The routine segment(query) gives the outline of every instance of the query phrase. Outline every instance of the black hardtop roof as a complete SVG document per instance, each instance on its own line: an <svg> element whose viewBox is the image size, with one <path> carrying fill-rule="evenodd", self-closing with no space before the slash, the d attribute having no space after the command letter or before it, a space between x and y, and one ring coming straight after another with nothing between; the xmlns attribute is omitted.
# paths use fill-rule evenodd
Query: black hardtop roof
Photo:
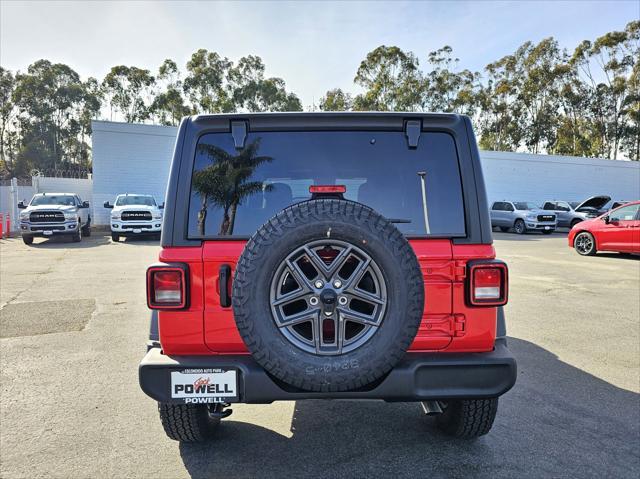
<svg viewBox="0 0 640 479"><path fill-rule="evenodd" d="M464 122L465 115L449 113L405 112L264 112L262 113L238 113L204 114L187 117L187 121L195 125L213 127L228 125L234 121L248 121L250 130L297 128L308 129L348 129L353 128L364 129L368 128L377 129L402 129L408 120L421 120L422 126L452 128Z"/></svg>

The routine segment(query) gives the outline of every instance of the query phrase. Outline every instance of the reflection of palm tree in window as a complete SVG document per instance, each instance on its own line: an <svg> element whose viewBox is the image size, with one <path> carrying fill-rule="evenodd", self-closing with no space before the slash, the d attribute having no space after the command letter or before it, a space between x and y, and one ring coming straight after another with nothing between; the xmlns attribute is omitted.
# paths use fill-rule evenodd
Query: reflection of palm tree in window
<svg viewBox="0 0 640 479"><path fill-rule="evenodd" d="M208 155L211 160L212 164L201 170L194 173L193 182L193 188L201 197L201 208L198 214L198 226L200 235L204 237L207 209L210 202L223 210L223 216L218 235L232 235L233 231L237 208L244 198L262 191L270 191L271 186L258 181L250 181L254 171L258 166L266 162L271 162L273 158L265 156L256 156L259 148L259 138L245 147L235 156L216 146L208 144L198 144L199 152Z"/></svg>

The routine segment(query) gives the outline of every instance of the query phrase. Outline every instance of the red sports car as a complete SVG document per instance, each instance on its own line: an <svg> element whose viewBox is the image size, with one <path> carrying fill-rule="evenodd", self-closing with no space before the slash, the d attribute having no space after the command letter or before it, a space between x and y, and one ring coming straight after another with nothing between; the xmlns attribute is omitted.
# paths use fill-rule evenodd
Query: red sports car
<svg viewBox="0 0 640 479"><path fill-rule="evenodd" d="M640 201L634 201L612 210L596 218L580 222L573 227L568 236L568 243L570 247L574 247L577 252L582 255L594 255L598 251L613 251L623 253L640 253Z"/></svg>

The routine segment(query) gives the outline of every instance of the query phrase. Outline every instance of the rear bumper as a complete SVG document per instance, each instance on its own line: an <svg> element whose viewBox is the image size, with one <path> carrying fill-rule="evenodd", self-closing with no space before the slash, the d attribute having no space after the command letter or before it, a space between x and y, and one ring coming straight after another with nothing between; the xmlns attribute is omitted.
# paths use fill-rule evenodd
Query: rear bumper
<svg viewBox="0 0 640 479"><path fill-rule="evenodd" d="M443 399L484 398L498 397L508 391L516 382L517 368L515 359L507 347L505 339L498 339L493 352L483 353L449 354L443 353L409 353L387 376L366 388L357 391L320 393L298 390L282 383L265 372L263 368L250 356L165 356L157 346L150 349L139 366L139 380L142 390L153 399L166 403L180 403L184 400L171 398L171 371L203 368L236 369L238 374L239 403L270 403L277 400L324 399L379 399L389 401L417 401Z"/></svg>

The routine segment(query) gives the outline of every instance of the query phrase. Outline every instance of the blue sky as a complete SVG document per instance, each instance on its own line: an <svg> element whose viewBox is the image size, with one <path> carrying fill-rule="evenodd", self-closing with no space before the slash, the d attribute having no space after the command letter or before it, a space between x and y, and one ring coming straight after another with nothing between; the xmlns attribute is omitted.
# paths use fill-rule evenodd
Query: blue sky
<svg viewBox="0 0 640 479"><path fill-rule="evenodd" d="M268 75L284 77L290 90L297 92L306 107L325 93L327 89L338 86L356 92L352 82L357 67L367 52L382 44L395 45L414 52L425 63L428 52L447 44L452 46L462 68L480 70L488 63L512 52L525 41L554 36L563 47L572 48L583 39L592 39L611 30L621 30L631 20L640 18L639 0L597 1L510 1L364 2L350 1L330 2L127 2L20 2L3 0L0 6L0 65L11 70L23 70L33 61L42 58L69 64L84 77L91 75L100 78L115 64L143 66L155 71L164 58L174 58L182 68L193 51L199 48L214 50L234 61L246 54L258 54L266 62Z"/></svg>

